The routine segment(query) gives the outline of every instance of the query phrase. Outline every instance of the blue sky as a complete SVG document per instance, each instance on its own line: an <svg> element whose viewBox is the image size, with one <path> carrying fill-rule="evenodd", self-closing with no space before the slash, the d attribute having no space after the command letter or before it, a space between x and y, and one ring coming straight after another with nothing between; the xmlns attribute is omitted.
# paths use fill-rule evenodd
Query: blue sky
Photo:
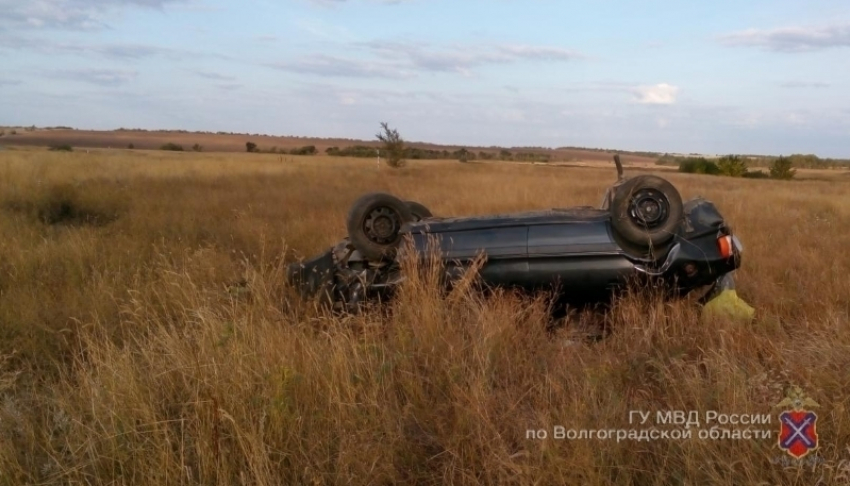
<svg viewBox="0 0 850 486"><path fill-rule="evenodd" d="M291 0L287 1L177 0L0 0L0 125L68 125L80 128L163 128L372 139L382 120L397 128L406 139L461 145L579 146L678 152L787 154L812 152L822 156L850 157L850 2L768 0L695 2L664 0L551 1L547 0Z"/></svg>

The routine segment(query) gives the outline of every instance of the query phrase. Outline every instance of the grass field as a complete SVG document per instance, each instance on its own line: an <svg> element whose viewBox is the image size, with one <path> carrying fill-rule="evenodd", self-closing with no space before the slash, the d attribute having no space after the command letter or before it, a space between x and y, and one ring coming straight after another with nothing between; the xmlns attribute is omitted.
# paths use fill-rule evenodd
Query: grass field
<svg viewBox="0 0 850 486"><path fill-rule="evenodd" d="M563 346L569 326L554 337L546 334L547 315L543 298L502 292L486 298L463 288L444 296L424 272L413 273L394 302L359 317L332 317L295 298L283 280L285 262L321 251L344 236L344 218L350 204L364 192L381 190L424 203L437 215L480 214L576 205L596 205L615 176L613 169L418 161L399 171L375 166L375 161L245 154L199 154L112 150L66 153L37 150L0 151L0 450L0 484L615 484L619 485L794 484L850 484L850 176L833 171L814 180L780 182L664 173L687 198L701 194L717 204L745 245L743 265L737 276L739 294L757 309L756 322L701 321L695 304L629 296L606 316L615 333L600 343ZM779 402L789 384L797 384L817 402L820 449L801 464L792 463L777 446ZM577 430L647 429L665 411L698 411L702 424L687 440L553 439L554 426ZM737 427L772 432L772 439L701 439L713 427L701 419L707 413L771 415L772 423ZM629 423L630 411L652 412L648 423ZM529 438L528 431L547 430L547 439ZM683 426L659 425L659 430L685 431Z"/></svg>

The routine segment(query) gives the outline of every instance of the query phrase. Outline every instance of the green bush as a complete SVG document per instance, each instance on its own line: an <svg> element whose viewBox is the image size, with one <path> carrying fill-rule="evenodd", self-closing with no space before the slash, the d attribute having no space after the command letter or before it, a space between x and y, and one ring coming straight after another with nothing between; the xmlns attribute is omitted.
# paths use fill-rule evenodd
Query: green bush
<svg viewBox="0 0 850 486"><path fill-rule="evenodd" d="M378 152L378 148L370 146L357 145L359 146L350 146L341 149L337 147L330 147L325 151L327 155L334 156L359 157L362 158L375 158Z"/></svg>
<svg viewBox="0 0 850 486"><path fill-rule="evenodd" d="M746 160L736 155L728 155L719 159L717 163L720 174L732 177L742 177L748 171Z"/></svg>
<svg viewBox="0 0 850 486"><path fill-rule="evenodd" d="M160 147L160 150L173 151L184 151L184 149L181 145L169 142L165 144Z"/></svg>
<svg viewBox="0 0 850 486"><path fill-rule="evenodd" d="M318 151L316 147L312 145L308 145L310 146L306 146L298 148L294 148L289 151L289 155L317 155Z"/></svg>
<svg viewBox="0 0 850 486"><path fill-rule="evenodd" d="M788 157L781 157L773 162L770 167L770 174L762 170L748 171L747 160L737 155L727 155L714 162L702 157L695 157L679 158L679 172L698 174L719 175L757 179L771 178L776 179L792 179L795 172L792 168L792 159ZM663 160L659 159L659 163Z"/></svg>
<svg viewBox="0 0 850 486"><path fill-rule="evenodd" d="M54 145L49 148L50 151L55 151L72 152L73 148L69 145L65 144L60 144L62 145Z"/></svg>
<svg viewBox="0 0 850 486"><path fill-rule="evenodd" d="M702 174L716 175L720 174L720 170L717 164L702 157L696 158L697 157L692 157L681 160L679 164L679 172L687 173Z"/></svg>
<svg viewBox="0 0 850 486"><path fill-rule="evenodd" d="M256 144L252 142L246 142L246 151L250 153L255 153L259 151L258 148Z"/></svg>
<svg viewBox="0 0 850 486"><path fill-rule="evenodd" d="M793 158L780 156L780 157L772 162L769 169L770 173L770 178L784 180L790 180L794 178L796 171L793 167Z"/></svg>
<svg viewBox="0 0 850 486"><path fill-rule="evenodd" d="M196 143L196 144L193 145L192 150L196 152L202 152L203 149L201 145Z"/></svg>

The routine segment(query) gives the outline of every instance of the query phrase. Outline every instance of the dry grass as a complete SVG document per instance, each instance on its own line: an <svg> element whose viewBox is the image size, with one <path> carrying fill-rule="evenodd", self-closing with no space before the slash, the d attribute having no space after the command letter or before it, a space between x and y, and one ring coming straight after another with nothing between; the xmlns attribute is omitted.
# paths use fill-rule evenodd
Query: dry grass
<svg viewBox="0 0 850 486"><path fill-rule="evenodd" d="M344 235L344 216L350 203L365 191L383 190L423 202L439 215L479 214L556 206L597 205L614 170L423 162L402 170L376 169L374 162L312 157L281 164L276 156L110 152L60 154L37 151L0 152L0 458L0 484L560 484L850 484L850 416L846 399L850 383L850 232L850 185L840 179L789 183L668 174L687 198L701 193L718 204L746 245L746 260L738 275L739 293L758 309L758 320L749 326L722 321L702 324L693 304L629 296L606 317L616 332L600 343L563 346L566 330L554 337L546 334L547 313L542 299L503 292L487 297L461 289L446 298L433 283L427 268L414 270L395 301L355 318L335 319L296 299L283 282L284 262L320 251ZM778 430L774 406L789 383L799 384L819 403L820 461L803 466L782 467L774 440L533 440L525 437L528 429L610 429L646 427L628 423L629 410L774 414L769 430Z"/></svg>

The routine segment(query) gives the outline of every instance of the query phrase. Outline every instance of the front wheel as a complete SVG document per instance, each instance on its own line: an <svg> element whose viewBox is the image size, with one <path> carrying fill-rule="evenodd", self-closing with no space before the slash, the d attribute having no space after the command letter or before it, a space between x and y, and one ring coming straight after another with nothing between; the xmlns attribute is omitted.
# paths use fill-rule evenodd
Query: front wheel
<svg viewBox="0 0 850 486"><path fill-rule="evenodd" d="M416 220L409 207L406 203L392 195L383 193L370 193L359 198L352 206L347 219L347 228L352 245L367 259L375 261L394 257L396 251L401 238L400 231L403 224Z"/></svg>

